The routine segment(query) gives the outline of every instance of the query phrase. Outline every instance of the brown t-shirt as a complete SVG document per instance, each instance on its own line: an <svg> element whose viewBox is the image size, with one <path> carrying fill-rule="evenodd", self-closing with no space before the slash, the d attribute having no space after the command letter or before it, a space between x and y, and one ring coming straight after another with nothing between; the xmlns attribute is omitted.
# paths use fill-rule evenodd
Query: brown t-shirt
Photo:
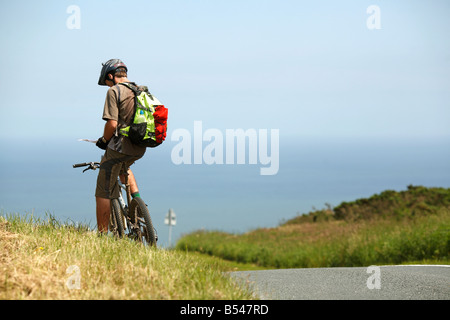
<svg viewBox="0 0 450 320"><path fill-rule="evenodd" d="M113 150L127 155L138 156L143 156L147 148L134 145L129 138L118 134L118 131L122 128L128 126L133 121L134 113L134 93L128 88L122 85L116 85L109 88L106 96L102 120L114 120L118 122L117 130L110 141L108 147Z"/></svg>

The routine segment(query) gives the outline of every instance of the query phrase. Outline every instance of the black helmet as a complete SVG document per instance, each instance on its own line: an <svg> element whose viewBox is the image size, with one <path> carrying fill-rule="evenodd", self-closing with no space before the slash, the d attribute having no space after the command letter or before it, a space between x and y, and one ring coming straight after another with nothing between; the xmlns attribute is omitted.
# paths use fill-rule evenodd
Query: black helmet
<svg viewBox="0 0 450 320"><path fill-rule="evenodd" d="M102 64L102 68L98 83L98 85L106 85L105 80L106 80L106 76L110 73L114 73L118 68L124 68L127 72L128 70L125 64L119 59L111 59L106 62Z"/></svg>

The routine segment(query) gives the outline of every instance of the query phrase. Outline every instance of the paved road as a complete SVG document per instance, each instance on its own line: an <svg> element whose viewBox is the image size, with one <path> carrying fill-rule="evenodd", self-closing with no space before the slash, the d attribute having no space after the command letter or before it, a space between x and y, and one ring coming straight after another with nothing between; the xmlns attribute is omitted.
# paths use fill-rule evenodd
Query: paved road
<svg viewBox="0 0 450 320"><path fill-rule="evenodd" d="M450 266L431 266L427 265L415 266L409 265L405 266L385 266L365 268L324 268L268 270L232 272L231 275L240 282L249 284L255 293L262 299L293 300L331 300L346 300L350 299L363 300L374 300L379 299L388 300L392 299L397 300L450 300Z"/></svg>

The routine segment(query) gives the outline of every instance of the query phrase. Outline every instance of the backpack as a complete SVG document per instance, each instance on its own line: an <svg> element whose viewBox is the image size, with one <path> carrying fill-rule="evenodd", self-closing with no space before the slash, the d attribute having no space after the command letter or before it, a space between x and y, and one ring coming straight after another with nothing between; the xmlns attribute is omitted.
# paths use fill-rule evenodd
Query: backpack
<svg viewBox="0 0 450 320"><path fill-rule="evenodd" d="M153 148L160 145L165 140L167 128L168 109L164 107L158 99L149 93L147 86L138 86L128 83L119 83L132 90L135 96L135 111L132 123L128 126L119 130L120 134L129 138L133 144L140 146Z"/></svg>

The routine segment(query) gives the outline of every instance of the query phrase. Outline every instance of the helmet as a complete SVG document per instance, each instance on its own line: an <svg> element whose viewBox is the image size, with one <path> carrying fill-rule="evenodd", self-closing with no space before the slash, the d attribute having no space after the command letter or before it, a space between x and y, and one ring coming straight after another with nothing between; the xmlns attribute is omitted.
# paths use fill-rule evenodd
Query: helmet
<svg viewBox="0 0 450 320"><path fill-rule="evenodd" d="M106 85L105 81L107 76L109 73L113 73L119 68L124 68L127 72L128 70L125 64L119 59L111 59L106 62L102 64L102 68L98 83L98 85L102 85L104 86Z"/></svg>

